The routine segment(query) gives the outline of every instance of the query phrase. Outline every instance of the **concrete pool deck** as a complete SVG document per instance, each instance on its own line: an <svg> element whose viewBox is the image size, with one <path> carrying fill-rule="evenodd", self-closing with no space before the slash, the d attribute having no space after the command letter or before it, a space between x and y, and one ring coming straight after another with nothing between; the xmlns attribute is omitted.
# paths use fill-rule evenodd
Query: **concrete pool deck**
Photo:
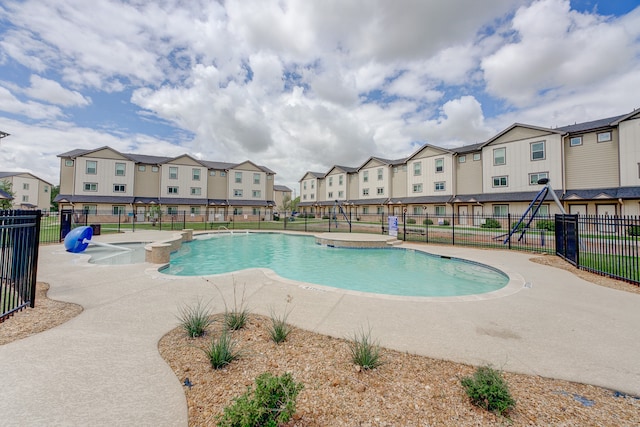
<svg viewBox="0 0 640 427"><path fill-rule="evenodd" d="M233 283L246 289L246 298L252 313L269 315L269 309L283 307L290 295L294 309L288 320L297 327L337 337L348 337L361 328L371 326L372 333L382 346L426 356L477 365L489 363L503 370L588 383L640 396L640 331L640 296L588 283L566 271L530 262L531 254L513 251L471 249L467 247L403 244L406 248L426 250L431 253L467 259L494 266L514 276L511 292L475 299L452 299L396 298L341 291L284 280L266 270L256 269L205 278L166 276L158 272L155 264L101 266L87 263L87 255L66 253L62 245L41 246L37 280L50 283L49 298L83 305L83 313L58 327L0 347L0 410L2 425L187 426L187 407L182 385L156 350L159 338L176 326L178 307L204 299L217 311L224 311L223 298L233 301ZM172 232L139 231L131 233L93 237L102 242L143 242L163 240L172 236Z"/></svg>

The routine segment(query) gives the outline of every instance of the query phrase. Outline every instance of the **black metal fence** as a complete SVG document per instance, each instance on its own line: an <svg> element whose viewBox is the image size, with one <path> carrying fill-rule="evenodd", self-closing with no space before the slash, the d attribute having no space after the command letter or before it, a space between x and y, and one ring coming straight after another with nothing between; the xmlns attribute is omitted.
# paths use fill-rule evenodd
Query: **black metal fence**
<svg viewBox="0 0 640 427"><path fill-rule="evenodd" d="M35 211L6 210L0 212L0 323L16 312L28 306L34 307L35 301L36 278L39 243L39 234L41 219L41 211Z"/></svg>
<svg viewBox="0 0 640 427"><path fill-rule="evenodd" d="M578 247L579 255L577 263L579 268L596 273L608 276L640 285L640 261L639 257L640 217L636 216L578 216Z"/></svg>
<svg viewBox="0 0 640 427"><path fill-rule="evenodd" d="M94 234L133 232L140 230L223 230L227 229L286 230L313 232L381 233L388 234L390 225L389 217L397 219L397 230L392 230L400 240L440 244L519 250L554 254L559 244L562 253L570 245L578 250L569 259L579 268L640 284L640 269L638 257L638 240L640 236L640 217L612 217L578 216L576 243L556 239L556 222L554 217L537 215L527 228L523 225L507 238L520 219L520 214L495 215L459 214L438 215L428 214L394 213L385 208L375 213L368 213L354 210L317 214L284 212L278 215L270 209L261 207L240 213L226 212L222 214L204 215L182 211L170 213L159 211L152 216L137 215L133 212L94 212L80 211L72 212L70 223L71 228L82 225L94 226ZM61 241L61 215L52 214L42 218L40 242L56 243Z"/></svg>

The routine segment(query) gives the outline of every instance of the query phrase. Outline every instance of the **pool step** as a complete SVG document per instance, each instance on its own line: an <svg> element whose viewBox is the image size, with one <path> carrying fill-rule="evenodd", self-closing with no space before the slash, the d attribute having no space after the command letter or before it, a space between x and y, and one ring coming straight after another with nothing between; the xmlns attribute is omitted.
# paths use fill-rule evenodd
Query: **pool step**
<svg viewBox="0 0 640 427"><path fill-rule="evenodd" d="M395 239L397 240L390 240L386 242L388 246L398 246L402 244L404 242L400 240Z"/></svg>

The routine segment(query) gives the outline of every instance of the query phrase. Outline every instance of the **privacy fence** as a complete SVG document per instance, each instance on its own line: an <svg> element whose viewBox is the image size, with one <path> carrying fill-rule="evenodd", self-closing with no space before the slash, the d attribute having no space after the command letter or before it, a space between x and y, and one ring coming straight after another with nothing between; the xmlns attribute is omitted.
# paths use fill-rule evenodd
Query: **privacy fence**
<svg viewBox="0 0 640 427"><path fill-rule="evenodd" d="M41 211L17 211L6 210L0 212L0 323L16 312L28 306L34 307L35 301L36 278L39 242L39 233L41 221Z"/></svg>
<svg viewBox="0 0 640 427"><path fill-rule="evenodd" d="M562 233L564 229L556 230L557 222L554 216L537 216L530 223L528 217L511 236L507 238L520 219L521 214L493 215L441 215L401 213L392 215L384 209L377 213L366 213L337 210L332 214L320 216L312 214L272 214L271 210L256 208L248 212L237 214L230 213L213 217L181 211L170 213L161 212L153 217L138 216L131 212L96 212L68 211L42 218L41 242L59 243L62 236L72 228L83 225L92 226L95 234L130 232L141 230L180 230L184 229L205 230L288 230L312 232L397 233L398 239L419 242L517 250L539 253L555 254L558 248L563 254L567 241L557 239L556 231ZM604 217L567 215L574 218L575 247L578 252L568 259L579 268L640 284L638 257L638 239L640 235L640 217ZM397 230L395 221L389 221L389 217L397 219Z"/></svg>

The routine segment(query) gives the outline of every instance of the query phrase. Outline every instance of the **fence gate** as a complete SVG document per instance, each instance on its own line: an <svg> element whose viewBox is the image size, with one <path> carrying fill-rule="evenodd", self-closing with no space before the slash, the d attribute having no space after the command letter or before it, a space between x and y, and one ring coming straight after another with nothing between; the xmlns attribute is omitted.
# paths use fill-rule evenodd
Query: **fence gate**
<svg viewBox="0 0 640 427"><path fill-rule="evenodd" d="M575 266L578 266L579 249L578 234L578 215L562 214L555 214L555 221L556 254Z"/></svg>
<svg viewBox="0 0 640 427"><path fill-rule="evenodd" d="M7 210L0 212L0 322L28 305L34 308L35 300L36 277L38 254L41 211Z"/></svg>

